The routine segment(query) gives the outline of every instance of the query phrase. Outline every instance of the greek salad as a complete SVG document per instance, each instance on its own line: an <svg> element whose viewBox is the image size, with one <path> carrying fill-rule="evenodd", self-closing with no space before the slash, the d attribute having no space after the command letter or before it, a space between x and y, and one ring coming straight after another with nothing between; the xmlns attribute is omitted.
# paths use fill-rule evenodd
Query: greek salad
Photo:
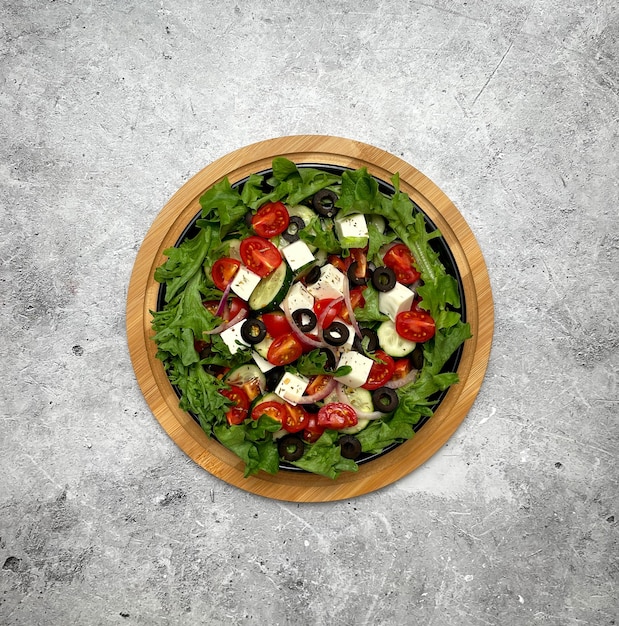
<svg viewBox="0 0 619 626"><path fill-rule="evenodd" d="M429 241L441 234L428 228L423 214L399 188L399 176L392 177L394 193L386 193L366 170L337 170L297 164L278 156L268 172L253 175L235 187L225 177L200 197L201 213L186 237L176 246L165 251L167 259L155 272L155 280L161 283L159 310L151 312L157 354L179 396L180 407L192 414L207 434L237 454L245 462L245 476L292 467L336 479L342 472L358 470L359 462L413 436L416 423L431 416L438 394L459 381L456 372L443 371L464 341L470 337L470 327L462 318L459 285Z"/></svg>

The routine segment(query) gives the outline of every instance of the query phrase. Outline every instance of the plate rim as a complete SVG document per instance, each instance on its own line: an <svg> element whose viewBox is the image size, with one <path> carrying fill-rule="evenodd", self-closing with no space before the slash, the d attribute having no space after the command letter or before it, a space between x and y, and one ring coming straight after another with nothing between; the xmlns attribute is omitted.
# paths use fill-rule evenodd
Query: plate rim
<svg viewBox="0 0 619 626"><path fill-rule="evenodd" d="M326 135L293 135L260 141L235 150L217 159L196 173L174 193L155 217L137 253L127 291L126 320L127 341L136 380L154 416L174 442L195 462L214 476L245 491L273 499L296 502L326 502L353 498L382 488L408 475L434 455L456 431L465 418L479 392L489 361L494 325L494 314L490 280L481 249L470 228L454 204L439 187L412 165L390 153L360 141ZM199 198L205 190L226 176L232 184L252 173L270 168L272 159L280 155L299 163L318 163L356 168L365 166L370 174L389 182L396 171L400 178L400 189L409 195L439 229L451 251L461 277L467 314L473 337L465 342L458 368L460 382L451 387L434 414L414 437L383 456L361 465L357 473L343 473L335 480L307 473L281 471L272 476L263 472L247 478L243 476L244 462L216 441L207 437L191 416L178 407L178 398L167 378L161 361L157 359L150 324L150 310L154 310L159 284L153 280L154 269L166 260L163 251L175 244L183 230L199 209Z"/></svg>

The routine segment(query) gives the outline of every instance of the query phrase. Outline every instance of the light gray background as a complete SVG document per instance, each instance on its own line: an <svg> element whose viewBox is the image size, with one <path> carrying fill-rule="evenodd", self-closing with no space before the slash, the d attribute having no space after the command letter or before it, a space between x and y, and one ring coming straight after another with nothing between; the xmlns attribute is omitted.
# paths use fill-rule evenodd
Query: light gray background
<svg viewBox="0 0 619 626"><path fill-rule="evenodd" d="M614 0L548 0L381 2L252 0L248 2L4 0L0 3L0 175L1 333L0 624L232 624L609 625L617 622L618 543L617 456L617 358L619 13ZM424 466L396 484L369 495L341 503L296 505L264 499L226 485L191 462L158 426L135 381L125 341L125 296L135 255L151 223L174 191L212 160L252 142L283 135L316 133L354 138L396 154L425 173L456 203L478 239L491 274L496 310L495 339L488 373L477 401L453 439Z"/></svg>

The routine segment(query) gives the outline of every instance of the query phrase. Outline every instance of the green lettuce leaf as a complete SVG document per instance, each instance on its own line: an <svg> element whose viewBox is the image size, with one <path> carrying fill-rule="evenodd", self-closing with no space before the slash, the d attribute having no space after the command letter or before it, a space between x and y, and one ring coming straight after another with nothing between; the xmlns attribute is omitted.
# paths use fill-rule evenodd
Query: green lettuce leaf
<svg viewBox="0 0 619 626"><path fill-rule="evenodd" d="M305 453L299 460L292 462L292 464L307 471L335 479L344 471L349 471L354 472L358 470L358 466L353 460L342 457L340 451L340 447L336 445L338 434L334 431L326 430L316 442L307 446Z"/></svg>

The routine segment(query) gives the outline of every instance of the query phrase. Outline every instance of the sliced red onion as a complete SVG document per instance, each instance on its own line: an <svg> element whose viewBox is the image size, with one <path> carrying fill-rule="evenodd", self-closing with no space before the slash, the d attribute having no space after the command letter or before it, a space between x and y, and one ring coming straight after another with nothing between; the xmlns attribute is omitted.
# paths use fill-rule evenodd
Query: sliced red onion
<svg viewBox="0 0 619 626"><path fill-rule="evenodd" d="M418 369L411 369L411 371L405 376L399 379L387 381L383 386L393 389L397 389L401 387L414 381L418 374Z"/></svg>
<svg viewBox="0 0 619 626"><path fill-rule="evenodd" d="M365 412L361 411L352 405L349 398L345 392L342 384L338 383L336 387L336 391L338 398L341 402L350 406L354 409L359 419L375 420L385 416L385 413L379 411L369 412Z"/></svg>
<svg viewBox="0 0 619 626"><path fill-rule="evenodd" d="M284 300L281 305L287 320L291 328L293 333L300 341L306 345L313 347L319 348L324 347L324 342L312 339L300 330L293 318L290 312L287 302Z"/></svg>
<svg viewBox="0 0 619 626"><path fill-rule="evenodd" d="M359 326L355 317L352 305L348 280L344 280L344 299L348 313L350 322L354 329L356 334L360 338L362 338L361 332Z"/></svg>
<svg viewBox="0 0 619 626"><path fill-rule="evenodd" d="M216 316L224 318L224 314L227 308L227 301L231 288L232 281L230 281L224 290L223 294L216 311Z"/></svg>
<svg viewBox="0 0 619 626"><path fill-rule="evenodd" d="M247 317L249 311L245 308L242 308L237 314L234 318L221 324L210 331L206 331L202 334L209 335L219 334L236 324Z"/></svg>
<svg viewBox="0 0 619 626"><path fill-rule="evenodd" d="M302 396L299 398L295 398L296 404L312 404L319 401L323 399L333 392L337 382L334 378L331 378L328 384L321 390L314 394L307 396Z"/></svg>

